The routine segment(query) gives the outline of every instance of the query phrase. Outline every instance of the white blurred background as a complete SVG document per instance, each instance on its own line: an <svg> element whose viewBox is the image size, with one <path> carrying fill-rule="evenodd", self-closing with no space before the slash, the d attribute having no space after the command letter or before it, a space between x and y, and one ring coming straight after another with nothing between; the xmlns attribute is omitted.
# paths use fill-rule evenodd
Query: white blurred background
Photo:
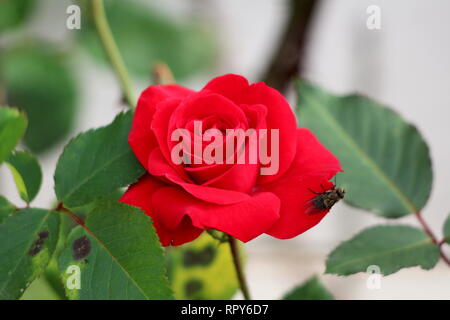
<svg viewBox="0 0 450 320"><path fill-rule="evenodd" d="M416 125L430 145L434 172L433 192L422 214L440 239L443 221L450 211L449 193L450 169L450 16L450 0L324 0L316 13L303 63L304 77L335 93L361 92L397 110L408 121ZM317 227L294 239L282 241L263 236L247 244L248 260L246 271L253 297L259 299L278 299L287 291L316 273L337 299L450 299L450 268L441 262L431 271L424 271L419 268L404 269L381 280L381 289L369 290L366 285L368 275L362 273L347 277L323 275L326 255L342 241L348 239L367 226L385 221L372 215L339 203ZM239 73L254 81L258 81L271 57L281 35L288 13L288 2L283 0L154 0L144 2L152 10L160 10L179 19L195 14L211 24L218 38L219 50L218 65L214 72L190 79L182 84L199 90L211 77L225 73ZM120 91L112 71L85 59L73 61L82 84L81 113L74 133L109 123L120 109ZM65 9L72 1L50 0L39 0L44 4L29 26L30 31L56 41L63 39L71 32L65 28ZM34 205L48 207L54 200L52 176L59 153L65 143L61 144L41 157L44 170L44 184ZM0 170L1 193L20 204L9 172L3 166ZM366 26L367 15L366 10L370 4L381 7L381 30L369 30ZM414 217L407 217L389 223L399 222L417 225ZM149 83L136 83L137 89L143 89Z"/></svg>

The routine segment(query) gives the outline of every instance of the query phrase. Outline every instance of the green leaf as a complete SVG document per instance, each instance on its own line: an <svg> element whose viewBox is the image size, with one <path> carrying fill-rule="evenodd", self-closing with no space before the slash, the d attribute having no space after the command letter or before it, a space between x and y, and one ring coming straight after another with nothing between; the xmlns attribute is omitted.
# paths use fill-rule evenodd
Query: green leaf
<svg viewBox="0 0 450 320"><path fill-rule="evenodd" d="M0 226L0 299L18 299L33 280L43 273L55 249L58 237L59 227L59 215L50 211L39 209L24 209L5 220Z"/></svg>
<svg viewBox="0 0 450 320"><path fill-rule="evenodd" d="M450 215L449 215L446 220L444 224L443 230L443 234L445 239L445 242L450 244Z"/></svg>
<svg viewBox="0 0 450 320"><path fill-rule="evenodd" d="M73 128L77 103L77 88L74 76L68 66L67 56L63 55L53 46L47 43L36 43L30 45L18 47L5 51L0 62L6 87L7 98L9 103L24 110L28 116L29 124L24 140L29 149L35 153L39 153L47 150L63 140Z"/></svg>
<svg viewBox="0 0 450 320"><path fill-rule="evenodd" d="M2 0L0 3L0 31L4 31L18 26L27 18L33 7L33 0Z"/></svg>
<svg viewBox="0 0 450 320"><path fill-rule="evenodd" d="M213 299L226 300L232 298L237 291L239 287L229 247L226 243L221 243L205 232L199 238L192 242L180 246L168 248L168 262L169 278L176 298L184 300L189 299Z"/></svg>
<svg viewBox="0 0 450 320"><path fill-rule="evenodd" d="M20 300L61 300L61 299L51 286L47 279L43 275L31 283L30 285L21 297ZM58 275L59 277L59 272Z"/></svg>
<svg viewBox="0 0 450 320"><path fill-rule="evenodd" d="M16 209L7 199L2 196L0 196L0 224L13 213Z"/></svg>
<svg viewBox="0 0 450 320"><path fill-rule="evenodd" d="M403 120L399 115L368 98L356 95L350 95L341 97L333 95L310 84L303 82L298 85L299 96L298 113L300 125L311 129L321 142L338 157L345 172L338 177L338 181L347 191L345 200L352 205L366 209L388 218L397 218L422 209L426 203L431 190L432 180L431 162L428 148L417 129Z"/></svg>
<svg viewBox="0 0 450 320"><path fill-rule="evenodd" d="M42 173L41 168L36 158L30 154L26 152L20 151L16 151L11 154L6 160L6 162L11 171L18 190L21 198L28 203L29 203L34 199L38 192L40 188L42 181Z"/></svg>
<svg viewBox="0 0 450 320"><path fill-rule="evenodd" d="M67 296L71 299L171 299L172 295L165 273L163 251L149 217L138 209L122 203L110 202L104 202L90 213L86 222L86 230L80 226L75 228L69 236L66 247L59 258L59 265L65 281L69 280L70 274L66 273L67 269L70 265L79 266L81 271L81 286L80 290L66 288Z"/></svg>
<svg viewBox="0 0 450 320"><path fill-rule="evenodd" d="M17 109L2 107L0 107L0 163L2 163L9 155L15 147L25 132L27 125L27 119L24 114L20 113Z"/></svg>
<svg viewBox="0 0 450 320"><path fill-rule="evenodd" d="M68 236L70 233L70 231L78 225L66 212L59 211L60 219L60 229L58 242L53 256L47 267L44 275L39 279L45 279L45 283L52 291L57 297L56 299L63 300L67 300L65 285L62 278L59 270L58 259L62 251L65 247ZM27 295L29 290L27 290L22 298L27 297L33 300L32 292Z"/></svg>
<svg viewBox="0 0 450 320"><path fill-rule="evenodd" d="M132 74L148 79L151 74L151 69L156 62L163 62L167 63L176 77L181 78L195 74L212 66L215 60L215 43L212 35L205 26L190 22L173 21L160 13L136 1L105 1L105 9L112 32L124 59L126 65ZM106 61L104 51L101 45L92 20L87 18L83 20L83 32L79 33L81 42L90 54L99 60ZM85 6L86 18L92 12L91 8Z"/></svg>
<svg viewBox="0 0 450 320"><path fill-rule="evenodd" d="M333 296L321 283L317 276L313 276L313 277L309 279L305 282L288 293L283 297L283 300L334 300Z"/></svg>
<svg viewBox="0 0 450 320"><path fill-rule="evenodd" d="M58 200L62 201L66 206L71 207L79 206L111 193L117 189L133 183L145 172L132 152L127 141L132 119L132 111L125 113L119 114L113 122L108 126L86 132L73 139L66 147L58 162L55 174L55 189Z"/></svg>
<svg viewBox="0 0 450 320"><path fill-rule="evenodd" d="M70 208L75 214L83 220L87 217L88 213L92 211L97 206L99 202L108 201L119 201L125 190L121 189L117 189L111 193L101 197L93 201L81 206L73 207Z"/></svg>
<svg viewBox="0 0 450 320"><path fill-rule="evenodd" d="M45 279L48 285L53 291L57 296L57 300L67 300L65 289L65 284L64 284L60 275L58 263L58 250L51 260L45 272L43 279Z"/></svg>
<svg viewBox="0 0 450 320"><path fill-rule="evenodd" d="M387 275L394 273L403 268L418 266L427 270L433 268L439 259L440 253L439 247L434 243L426 233L419 229L407 226L397 225L396 226L389 225L385 226L378 226L367 229L363 231L351 239L339 245L328 257L326 263L326 273L342 275L348 275L360 272L365 272L370 265L378 265L382 274Z"/></svg>

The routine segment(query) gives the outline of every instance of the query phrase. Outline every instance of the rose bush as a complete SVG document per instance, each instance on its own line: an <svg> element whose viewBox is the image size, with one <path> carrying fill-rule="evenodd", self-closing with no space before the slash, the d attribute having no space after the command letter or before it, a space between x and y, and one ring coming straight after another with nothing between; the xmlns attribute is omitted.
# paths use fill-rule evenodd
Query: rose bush
<svg viewBox="0 0 450 320"><path fill-rule="evenodd" d="M324 147L308 129L298 128L294 114L284 97L277 91L261 82L250 85L244 77L232 74L228 74L214 79L198 92L176 85L164 85L150 86L140 95L129 137L129 145L147 172L138 182L130 186L120 201L142 208L151 217L163 245L178 245L194 240L205 230L216 229L246 242L264 233L280 239L295 237L317 224L330 210L325 210L312 214L307 214L307 208L315 194L332 188L333 183L329 181L341 169L338 159ZM279 169L274 175L260 175L261 163L227 164L174 164L170 153L176 143L171 138L171 133L177 129L182 128L192 131L192 121L202 121L203 130L213 128L223 131L227 129L240 128L269 129L279 129Z"/></svg>

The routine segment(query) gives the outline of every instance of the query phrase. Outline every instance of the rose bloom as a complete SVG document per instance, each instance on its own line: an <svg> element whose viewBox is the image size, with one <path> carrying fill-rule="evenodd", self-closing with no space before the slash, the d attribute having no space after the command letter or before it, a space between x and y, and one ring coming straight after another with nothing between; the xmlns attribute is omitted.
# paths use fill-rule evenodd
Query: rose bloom
<svg viewBox="0 0 450 320"><path fill-rule="evenodd" d="M308 129L298 128L294 114L284 97L277 91L261 82L250 85L244 77L232 74L228 74L214 79L198 92L174 84L150 86L140 95L128 141L132 150L147 172L138 182L130 186L120 201L140 208L151 217L162 245L179 245L196 239L204 230L215 229L226 233L244 242L248 241L264 233L280 239L292 238L315 226L327 213L329 209L309 214L308 208L316 194L332 188L334 184L329 180L341 169L338 159L324 147ZM214 128L223 131L227 129L279 129L279 167L277 173L270 175L261 175L262 164L245 162L240 164L219 163L207 164L175 164L171 158L172 148L178 143L170 138L174 129L185 129L192 131L193 121L202 121L203 130Z"/></svg>

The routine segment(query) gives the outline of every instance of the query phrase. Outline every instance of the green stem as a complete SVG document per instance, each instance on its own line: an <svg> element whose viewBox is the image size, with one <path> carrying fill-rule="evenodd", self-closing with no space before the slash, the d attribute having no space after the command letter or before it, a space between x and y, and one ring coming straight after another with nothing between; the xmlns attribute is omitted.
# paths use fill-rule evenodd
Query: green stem
<svg viewBox="0 0 450 320"><path fill-rule="evenodd" d="M229 236L229 240L228 240L230 247L231 252L238 280L245 300L251 300L250 295L245 277L243 271L239 251L237 244L236 239L231 236Z"/></svg>
<svg viewBox="0 0 450 320"><path fill-rule="evenodd" d="M106 54L117 76L120 83L125 101L132 108L134 108L135 102L130 78L119 50L115 42L105 14L103 0L92 0L92 4L93 16L97 31L99 37Z"/></svg>

